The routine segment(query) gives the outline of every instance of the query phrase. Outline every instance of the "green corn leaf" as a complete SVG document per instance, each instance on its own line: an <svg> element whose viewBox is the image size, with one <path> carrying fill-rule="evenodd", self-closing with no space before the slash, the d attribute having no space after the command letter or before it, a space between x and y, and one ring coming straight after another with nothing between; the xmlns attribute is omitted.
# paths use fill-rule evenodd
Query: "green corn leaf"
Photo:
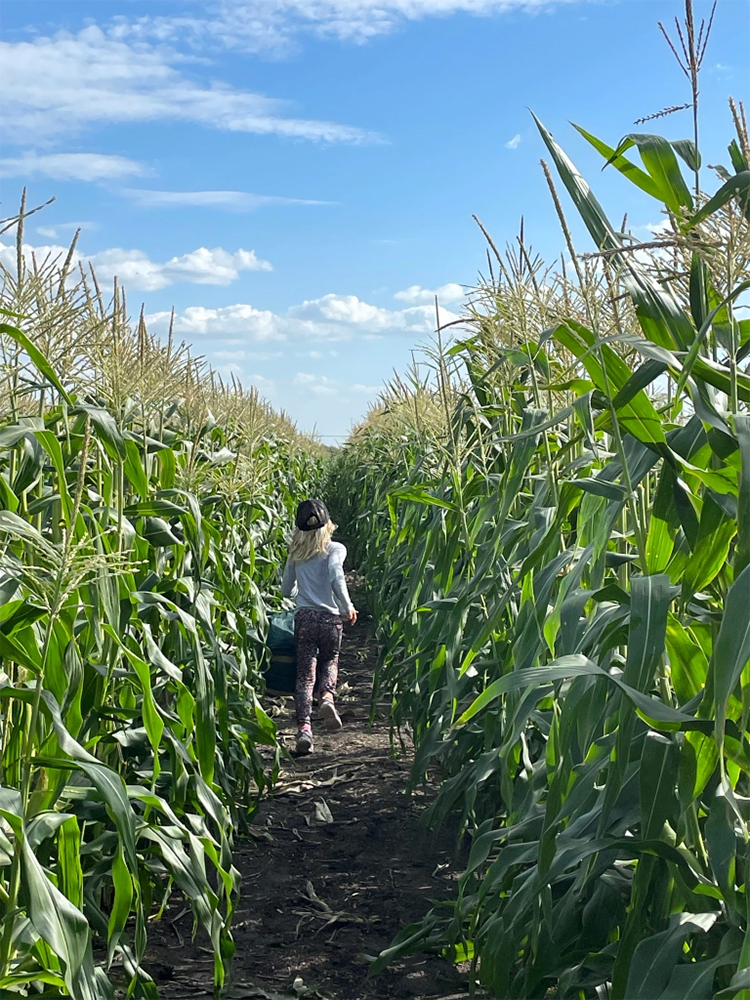
<svg viewBox="0 0 750 1000"><path fill-rule="evenodd" d="M654 343L669 349L687 349L694 339L695 332L685 312L671 291L654 280L632 254L627 253L619 257L625 272L625 280L634 303L640 324L647 338ZM621 250L622 243L587 183L564 152L537 118L533 116L540 133L552 156L561 178L598 249Z"/></svg>
<svg viewBox="0 0 750 1000"><path fill-rule="evenodd" d="M0 334L4 334L16 342L23 349L46 380L57 390L63 400L70 404L71 400L51 365L44 355L34 344L29 337L17 328L4 323L0 323Z"/></svg>
<svg viewBox="0 0 750 1000"><path fill-rule="evenodd" d="M700 154L692 140L687 139L671 141L670 144L675 151L683 160L691 171L699 170L702 164L702 160Z"/></svg>
<svg viewBox="0 0 750 1000"><path fill-rule="evenodd" d="M56 437L51 431L33 431L36 439L49 456L55 468L57 475L57 488L65 515L69 518L72 508L72 498L68 490L65 465L61 447Z"/></svg>
<svg viewBox="0 0 750 1000"><path fill-rule="evenodd" d="M24 439L32 435L33 430L44 430L44 421L40 418L27 418L24 422L6 426L0 429L0 449L6 450L12 448Z"/></svg>
<svg viewBox="0 0 750 1000"><path fill-rule="evenodd" d="M61 992L55 995L65 996L62 991L66 989L66 983L62 976L53 972L35 968L32 972L18 973L12 973L6 976L0 976L0 988L7 988L11 996L15 997L18 993L18 987L33 985L35 989L38 983L57 987Z"/></svg>
<svg viewBox="0 0 750 1000"><path fill-rule="evenodd" d="M415 486L400 488L392 492L391 496L395 499L407 500L422 504L434 506L449 510L455 511L458 509L455 504L443 499L437 498L431 495L425 488Z"/></svg>
<svg viewBox="0 0 750 1000"><path fill-rule="evenodd" d="M147 734L154 753L153 769L154 773L154 782L158 778L160 769L159 762L159 754L165 725L153 695L150 665L130 649L120 638L111 626L105 624L102 629L113 641L127 658L136 674L141 685L143 719Z"/></svg>
<svg viewBox="0 0 750 1000"><path fill-rule="evenodd" d="M662 466L652 510L646 541L646 564L650 574L658 574L666 570L674 548L673 533L680 522L674 510L674 493L676 485L676 477L671 465L665 462Z"/></svg>
<svg viewBox="0 0 750 1000"><path fill-rule="evenodd" d="M716 958L709 960L679 964L674 967L668 984L657 1000L711 1000L714 996L714 982L717 970L725 966L735 966L740 953L736 950L731 952L726 952Z"/></svg>
<svg viewBox="0 0 750 1000"><path fill-rule="evenodd" d="M732 376L729 370L724 366L710 358L698 355L693 362L691 374L698 380L703 381L729 395L732 391ZM743 402L750 402L750 377L740 372L735 376L736 380L738 398ZM695 403L697 408L700 400L696 399Z"/></svg>
<svg viewBox="0 0 750 1000"><path fill-rule="evenodd" d="M747 565L736 577L725 598L723 616L710 667L710 685L715 701L715 737L719 748L723 746L724 727L730 697L750 657L750 565Z"/></svg>
<svg viewBox="0 0 750 1000"><path fill-rule="evenodd" d="M694 252L691 258L690 283L689 291L691 311L697 330L701 329L705 323L710 311L709 291L710 283L710 277L706 264L700 256Z"/></svg>
<svg viewBox="0 0 750 1000"><path fill-rule="evenodd" d="M68 821L76 819L73 815L51 811L44 811L35 815L27 824L26 831L26 839L32 851L38 848L40 844L48 838L53 837L60 827Z"/></svg>
<svg viewBox="0 0 750 1000"><path fill-rule="evenodd" d="M37 932L64 964L64 976L67 987L71 994L84 1000L98 1000L98 993L93 976L93 965L89 971L86 967L90 949L89 925L85 917L53 884L47 877L25 838L22 844L24 877L29 900L29 917Z"/></svg>
<svg viewBox="0 0 750 1000"><path fill-rule="evenodd" d="M668 611L676 591L666 573L650 576L635 576L631 582L631 608L627 659L622 681L638 691L647 691L653 682L655 673L664 653Z"/></svg>
<svg viewBox="0 0 750 1000"><path fill-rule="evenodd" d="M573 480L571 484L578 488L595 495L601 496L616 502L623 502L626 496L626 491L624 487L618 484L609 482L600 477L581 477Z"/></svg>
<svg viewBox="0 0 750 1000"><path fill-rule="evenodd" d="M684 568L682 576L682 582L685 593L691 595L706 588L726 565L732 541L737 533L737 527L734 521L727 519L711 534L699 540Z"/></svg>
<svg viewBox="0 0 750 1000"><path fill-rule="evenodd" d="M81 847L82 843L80 827L76 816L69 816L60 826L58 837L59 888L75 907L82 910L84 903L84 878L81 863Z"/></svg>
<svg viewBox="0 0 750 1000"><path fill-rule="evenodd" d="M109 962L111 963L117 945L125 929L131 910L133 898L133 881L122 853L122 848L118 845L112 864L112 879L114 890L114 901L109 915L107 948Z"/></svg>
<svg viewBox="0 0 750 1000"><path fill-rule="evenodd" d="M134 441L128 439L124 441L126 453L124 461L125 474L137 493L145 500L149 492L149 484L148 479L144 470L140 449Z"/></svg>
<svg viewBox="0 0 750 1000"><path fill-rule="evenodd" d="M683 208L692 208L693 200L689 189L683 177L672 145L662 137L657 135L632 133L626 136L621 140L614 155L618 156L634 146L637 147L647 171L659 190L661 198L672 211L679 214Z"/></svg>
<svg viewBox="0 0 750 1000"><path fill-rule="evenodd" d="M163 497L159 497L140 501L125 508L125 514L129 517L135 517L143 515L178 517L185 513L186 509Z"/></svg>
<svg viewBox="0 0 750 1000"><path fill-rule="evenodd" d="M701 795L716 771L720 754L712 734L695 731L685 733L685 740L681 752L679 785L678 794L683 811L691 807L697 798Z"/></svg>
<svg viewBox="0 0 750 1000"><path fill-rule="evenodd" d="M3 509L13 512L17 511L19 505L19 501L6 479L4 474L0 473L0 501Z"/></svg>
<svg viewBox="0 0 750 1000"><path fill-rule="evenodd" d="M639 440L647 444L665 444L666 440L659 415L643 390L638 385L627 366L607 345L600 345L591 331L573 321L569 321L555 329L555 339L577 356L598 389L611 399L623 427Z"/></svg>
<svg viewBox="0 0 750 1000"><path fill-rule="evenodd" d="M606 160L605 166L612 165L639 188L660 202L665 201L660 186L651 176L629 160L620 152L609 146L573 122L573 126Z"/></svg>
<svg viewBox="0 0 750 1000"><path fill-rule="evenodd" d="M671 679L680 702L686 704L701 691L705 683L708 671L708 660L702 648L676 616L670 614L666 630L665 641L670 663L670 671Z"/></svg>
<svg viewBox="0 0 750 1000"><path fill-rule="evenodd" d="M159 467L159 481L164 489L170 489L174 487L175 483L177 468L177 463L175 453L170 447L157 452L157 460Z"/></svg>
<svg viewBox="0 0 750 1000"><path fill-rule="evenodd" d="M750 165L742 152L736 139L732 139L727 148L736 174L750 170Z"/></svg>
<svg viewBox="0 0 750 1000"><path fill-rule="evenodd" d="M713 728L710 723L702 721L651 698L620 680L617 676L610 674L581 654L573 654L555 659L548 666L527 668L513 671L493 682L480 694L455 722L456 729L462 726L504 694L546 684L559 682L574 677L587 676L604 678L620 690L644 720L653 727L666 731L674 731L679 729L709 731Z"/></svg>
<svg viewBox="0 0 750 1000"><path fill-rule="evenodd" d="M42 690L42 704L50 717L60 748L75 761L75 766L85 774L100 793L117 828L129 867L133 871L137 871L135 816L128 800L126 789L121 777L101 763L73 739L63 723L59 705L50 691ZM58 767L70 766L70 762L60 761Z"/></svg>
<svg viewBox="0 0 750 1000"><path fill-rule="evenodd" d="M182 544L179 538L175 535L167 521L160 517L151 516L144 519L142 535L149 543L155 547L165 547Z"/></svg>
<svg viewBox="0 0 750 1000"><path fill-rule="evenodd" d="M680 395L691 374L695 374L710 382L703 374L707 367L711 367L707 359L700 357L699 352L715 319L728 303L732 302L750 287L750 281L743 281L711 311L706 317L682 363L682 368L679 374L676 392ZM714 365L714 370L721 370L720 366ZM750 388L750 380L748 380L747 388Z"/></svg>
<svg viewBox="0 0 750 1000"><path fill-rule="evenodd" d="M646 938L639 943L632 958L625 994L629 1000L652 1000L659 997L667 987L674 970L683 952L683 944L691 933L707 933L716 921L717 913L682 913L673 916L669 929Z"/></svg>
<svg viewBox="0 0 750 1000"><path fill-rule="evenodd" d="M746 218L750 218L750 170L744 170L728 180L716 193L692 218L687 226L688 230L699 224L722 208L733 199L737 199Z"/></svg>
<svg viewBox="0 0 750 1000"><path fill-rule="evenodd" d="M87 404L78 404L70 413L75 414L82 414L88 417L96 430L97 436L110 458L115 462L124 460L126 452L124 439L115 419L107 409Z"/></svg>
<svg viewBox="0 0 750 1000"><path fill-rule="evenodd" d="M737 543L735 551L734 564L735 574L741 573L750 563L750 417L746 414L737 414L734 418L734 423L741 456L741 470L737 510Z"/></svg>
<svg viewBox="0 0 750 1000"><path fill-rule="evenodd" d="M42 660L41 651L38 646L36 635L32 629L28 628L18 631L13 635L8 635L0 629L0 654L11 662L16 662L34 674L40 674L42 667ZM17 693L15 688L4 689L1 694L13 697Z"/></svg>
<svg viewBox="0 0 750 1000"><path fill-rule="evenodd" d="M673 741L657 733L646 734L640 763L641 831L642 839L654 839L659 837L666 822L675 823L674 816L677 804L676 793L679 759L679 748Z"/></svg>
<svg viewBox="0 0 750 1000"><path fill-rule="evenodd" d="M733 810L720 786L714 796L705 826L706 839L711 866L713 872L727 905L734 908L737 902L734 892L737 844L733 820Z"/></svg>
<svg viewBox="0 0 750 1000"><path fill-rule="evenodd" d="M633 399L638 393L659 378L667 369L668 363L664 361L649 359L640 366L628 379L616 395L613 401L614 408L618 411Z"/></svg>

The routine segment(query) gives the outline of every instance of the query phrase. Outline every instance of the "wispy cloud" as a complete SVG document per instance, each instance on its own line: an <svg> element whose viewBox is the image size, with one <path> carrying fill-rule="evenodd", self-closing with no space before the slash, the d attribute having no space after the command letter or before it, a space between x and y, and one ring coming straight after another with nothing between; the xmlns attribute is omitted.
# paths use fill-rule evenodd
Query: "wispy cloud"
<svg viewBox="0 0 750 1000"><path fill-rule="evenodd" d="M223 209L244 212L251 212L263 207L281 205L321 206L335 204L333 202L277 196L260 195L247 192L227 190L177 191L166 191L139 189L125 189L122 193L140 207L147 208L170 208L199 207Z"/></svg>
<svg viewBox="0 0 750 1000"><path fill-rule="evenodd" d="M374 37L390 33L411 22L435 16L443 17L459 13L488 17L512 11L538 12L578 0L226 0L209 6L204 17L177 16L155 17L148 16L136 19L117 18L115 30L119 37L173 42L179 37L200 48L209 40L226 47L256 53L283 54L295 46L302 35L309 34L362 44Z"/></svg>
<svg viewBox="0 0 750 1000"><path fill-rule="evenodd" d="M225 379L236 378L244 385L255 385L265 398L273 398L277 386L275 380L253 372L249 372L236 362L231 361L212 365L212 369Z"/></svg>
<svg viewBox="0 0 750 1000"><path fill-rule="evenodd" d="M333 122L293 117L286 102L234 87L220 81L196 79L196 64L168 46L127 40L92 24L77 34L60 33L28 42L0 42L0 59L3 65L3 125L16 143L32 138L38 142L66 137L93 126L153 121L180 121L228 131L267 134L330 143L362 143L382 141L379 136L358 128ZM185 65L192 67L193 75L185 73Z"/></svg>
<svg viewBox="0 0 750 1000"><path fill-rule="evenodd" d="M60 239L60 232L73 234L78 229L85 231L92 231L98 229L98 224L86 221L72 222L56 223L54 227L38 226L36 232L40 235L50 239Z"/></svg>
<svg viewBox="0 0 750 1000"><path fill-rule="evenodd" d="M515 136L505 143L505 147L509 149L514 150L519 146L522 140L521 134L516 134Z"/></svg>
<svg viewBox="0 0 750 1000"><path fill-rule="evenodd" d="M251 361L254 362L267 362L283 356L283 351L263 351L229 350L223 349L212 352L212 358L216 359L222 363L235 363Z"/></svg>
<svg viewBox="0 0 750 1000"><path fill-rule="evenodd" d="M360 383L353 384L334 379L327 376L300 372L294 376L293 384L303 390L317 395L332 396L376 396L381 390L382 386L372 385L367 385Z"/></svg>
<svg viewBox="0 0 750 1000"><path fill-rule="evenodd" d="M73 264L90 262L101 279L110 280L116 275L126 288L141 291L155 291L177 283L188 283L206 285L227 285L237 279L242 271L270 271L272 267L270 263L257 257L255 251L241 249L232 253L221 248L209 249L203 247L183 255L174 257L164 262L153 261L144 251L135 249L109 248L90 255L76 253ZM33 254L37 262L62 257L68 253L68 247L53 245L32 247L24 244L24 253L30 261ZM0 260L10 271L15 268L16 252L15 245L0 243Z"/></svg>
<svg viewBox="0 0 750 1000"><path fill-rule="evenodd" d="M40 155L32 150L15 157L0 159L0 175L7 177L25 177L44 176L63 181L85 181L92 182L118 180L128 177L145 175L148 171L144 165L123 156L94 153L53 153Z"/></svg>
<svg viewBox="0 0 750 1000"><path fill-rule="evenodd" d="M413 303L434 303L435 297L442 303L454 303L463 301L466 295L465 289L458 283L447 283L435 289L427 289L417 285L413 285L404 290L395 293L394 298L398 300Z"/></svg>
<svg viewBox="0 0 750 1000"><path fill-rule="evenodd" d="M403 335L413 339L427 336L434 332L436 319L434 305L418 305L396 310L391 310L370 304L353 295L339 295L331 293L316 299L308 300L281 313L259 309L245 302L217 308L193 306L176 313L175 330L181 337L242 338L247 345L277 341L331 342L390 335ZM157 332L165 332L169 327L170 313L158 312L147 317L150 328ZM459 318L453 313L441 307L440 314L441 325Z"/></svg>
<svg viewBox="0 0 750 1000"><path fill-rule="evenodd" d="M271 271L272 267L270 263L257 257L254 250L241 249L232 253L221 248L209 249L202 247L189 253L174 257L163 263L152 261L143 251L113 249L100 252L89 258L97 272L113 276L117 274L124 286L146 291L160 289L179 282L210 285L228 285L237 279L242 271Z"/></svg>

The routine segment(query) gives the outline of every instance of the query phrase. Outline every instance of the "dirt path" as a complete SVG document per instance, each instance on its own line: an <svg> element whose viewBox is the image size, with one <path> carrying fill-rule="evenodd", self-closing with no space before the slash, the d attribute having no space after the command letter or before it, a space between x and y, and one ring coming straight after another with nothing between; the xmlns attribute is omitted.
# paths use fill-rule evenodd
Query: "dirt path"
<svg viewBox="0 0 750 1000"><path fill-rule="evenodd" d="M345 631L341 660L338 702L345 728L330 736L314 720L315 750L309 757L286 760L275 795L262 805L255 827L258 836L238 845L235 862L243 877L242 895L234 925L236 952L231 997L241 1000L305 996L312 1000L456 1000L469 996L464 972L437 958L420 956L400 962L377 979L367 980L367 955L377 955L405 924L422 916L433 900L452 896L456 879L448 840L427 843L419 830L420 794L410 800L402 793L409 768L408 757L391 757L386 711L370 729L368 722L374 653L367 641L367 623ZM211 959L207 951L189 943L190 921L187 916L173 924L172 943L162 930L158 957L164 964L161 991L171 1000L210 996ZM293 749L295 731L289 699L279 703L277 721L284 746Z"/></svg>

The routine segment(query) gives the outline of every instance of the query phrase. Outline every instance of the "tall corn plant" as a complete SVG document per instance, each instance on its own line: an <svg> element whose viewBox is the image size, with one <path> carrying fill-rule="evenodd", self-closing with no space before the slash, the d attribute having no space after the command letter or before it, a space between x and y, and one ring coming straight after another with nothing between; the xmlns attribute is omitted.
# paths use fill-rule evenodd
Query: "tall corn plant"
<svg viewBox="0 0 750 1000"><path fill-rule="evenodd" d="M106 306L93 274L70 278L69 261L25 264L19 227L19 267L5 276L1 338L5 361L0 440L0 988L4 995L111 997L119 984L133 996L157 997L157 988L143 965L149 920L159 918L173 890L180 891L213 949L217 991L227 982L233 949L230 926L240 884L230 850L235 828L246 823L275 770L275 729L254 695L266 621L265 598L274 586L286 519L298 493L316 479L319 460L286 420L238 385L225 386L172 341L162 346L140 325L130 327L121 288ZM75 356L54 364L67 345Z"/></svg>
<svg viewBox="0 0 750 1000"><path fill-rule="evenodd" d="M473 964L474 977L497 997L740 998L750 997L749 840L750 594L750 322L741 314L749 286L750 150L738 111L738 137L729 148L732 167L713 197L696 192L682 172L700 164L695 145L638 133L612 146L578 129L611 166L661 204L672 225L657 247L643 246L613 226L567 155L539 121L539 131L560 178L594 241L596 253L582 262L570 243L565 269L543 275L523 244L507 259L498 254L466 317L470 332L437 369L436 400L452 398L449 431L414 426L408 442L372 420L347 447L337 470L369 532L360 561L369 578L383 648L378 683L392 694L394 722L411 730L416 747L414 782L430 769L444 780L426 819L434 825L457 813L472 841L456 904L438 907L401 934L375 967L406 951L430 948ZM445 374L451 359L464 366L460 380ZM625 155L636 148L640 165Z"/></svg>

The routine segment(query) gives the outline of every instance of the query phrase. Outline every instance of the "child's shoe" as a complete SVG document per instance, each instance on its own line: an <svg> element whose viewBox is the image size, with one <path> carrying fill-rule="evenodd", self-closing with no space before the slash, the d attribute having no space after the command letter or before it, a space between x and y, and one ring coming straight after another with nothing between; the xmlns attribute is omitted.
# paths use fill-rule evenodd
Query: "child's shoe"
<svg viewBox="0 0 750 1000"><path fill-rule="evenodd" d="M341 719L336 709L332 698L328 697L322 700L320 707L320 714L324 722L326 730L331 731L335 731L341 729L343 724Z"/></svg>
<svg viewBox="0 0 750 1000"><path fill-rule="evenodd" d="M313 741L311 728L308 726L304 726L298 730L296 741L296 752L300 755L305 755L311 752L313 747Z"/></svg>

